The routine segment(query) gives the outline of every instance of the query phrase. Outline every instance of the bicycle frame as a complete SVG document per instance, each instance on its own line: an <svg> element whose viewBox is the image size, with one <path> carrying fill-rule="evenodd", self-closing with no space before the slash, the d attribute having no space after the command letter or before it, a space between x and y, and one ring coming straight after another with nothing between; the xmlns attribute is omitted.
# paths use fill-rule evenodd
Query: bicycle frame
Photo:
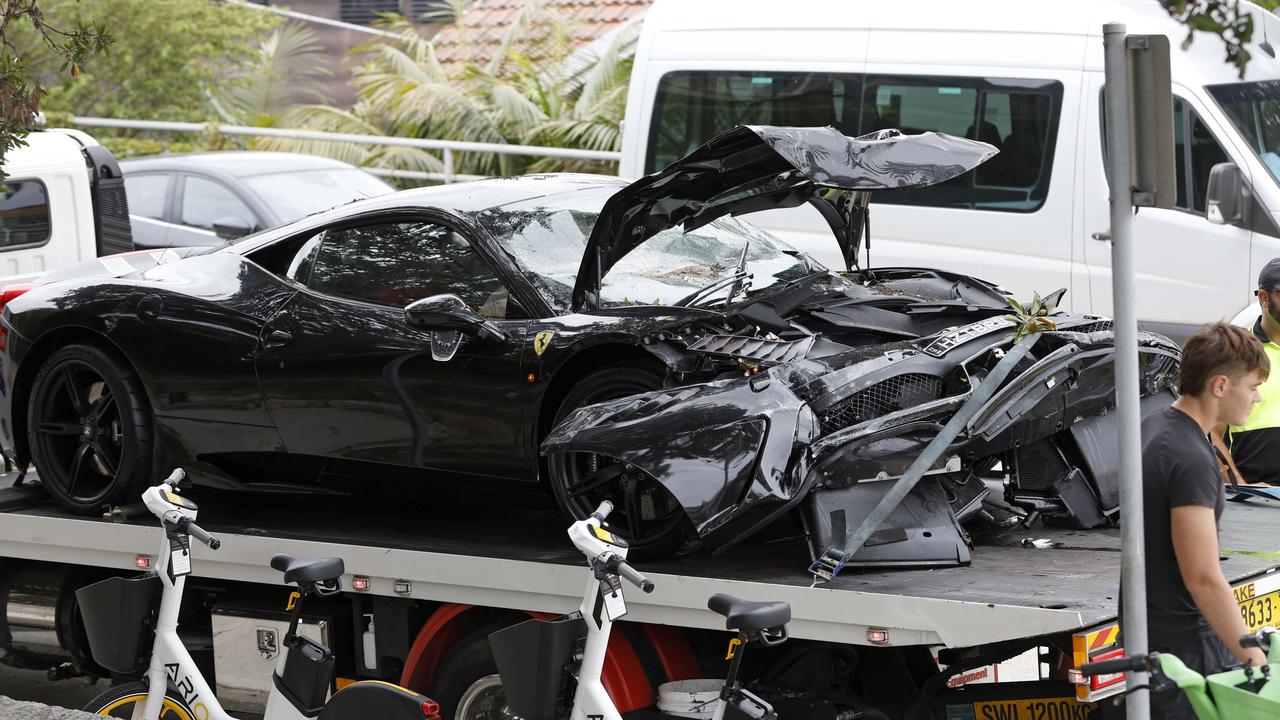
<svg viewBox="0 0 1280 720"><path fill-rule="evenodd" d="M592 571L579 609L588 629L570 720L623 720L604 687L601 678L614 619L610 617L603 593L603 589L595 568L612 554L626 559L627 547L606 541L602 536L612 538L612 533L602 529L602 520L596 515L608 515L597 510L597 514L575 523L568 531L573 544L588 558ZM717 704L717 718L724 718L725 702L722 698Z"/></svg>
<svg viewBox="0 0 1280 720"><path fill-rule="evenodd" d="M174 578L170 575L172 548L166 531L163 538L157 568L163 587L158 619L150 662L146 675L148 683L148 697L140 715L136 707L132 720L153 720L159 717L168 686L171 681L178 693L195 715L195 720L234 720L223 709L184 646L177 633L179 612L184 591L186 576L181 574Z"/></svg>
<svg viewBox="0 0 1280 720"><path fill-rule="evenodd" d="M162 540L157 569L163 588L153 647L147 672L148 694L145 705L136 705L132 720L154 720L159 717L169 684L176 688L177 693L190 708L196 720L234 720L222 707L178 636L178 621L187 575L171 573L174 550L169 527L162 522ZM307 720L273 688L269 694L264 720ZM174 506L159 495L149 496L156 488L144 492L144 502L154 510L167 504L180 515L194 522L196 515L195 510ZM288 648L282 648L276 672L283 668L289 652ZM175 511L170 510L156 514L166 515Z"/></svg>

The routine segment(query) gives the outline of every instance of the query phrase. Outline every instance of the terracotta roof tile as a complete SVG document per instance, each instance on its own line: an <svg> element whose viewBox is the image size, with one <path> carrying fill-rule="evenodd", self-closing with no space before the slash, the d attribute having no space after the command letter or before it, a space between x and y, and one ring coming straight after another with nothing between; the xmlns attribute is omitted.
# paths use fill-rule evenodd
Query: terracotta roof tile
<svg viewBox="0 0 1280 720"><path fill-rule="evenodd" d="M526 0L477 0L457 24L443 28L433 38L438 59L444 63L486 63L499 46L502 37L524 7ZM646 10L653 0L543 0L547 9L571 19L569 33L577 46L587 44ZM536 40L531 40L521 51L535 57L540 53Z"/></svg>

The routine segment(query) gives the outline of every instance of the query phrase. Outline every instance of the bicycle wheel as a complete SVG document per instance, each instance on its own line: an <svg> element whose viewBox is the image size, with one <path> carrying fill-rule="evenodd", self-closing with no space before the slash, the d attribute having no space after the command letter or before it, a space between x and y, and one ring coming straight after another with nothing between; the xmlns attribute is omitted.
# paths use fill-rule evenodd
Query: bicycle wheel
<svg viewBox="0 0 1280 720"><path fill-rule="evenodd" d="M85 705L83 709L87 712L101 716L126 719L133 718L135 708L146 703L148 686L144 681L134 681L112 687ZM160 720L197 720L195 712L186 704L173 688L169 688L166 694L160 715Z"/></svg>

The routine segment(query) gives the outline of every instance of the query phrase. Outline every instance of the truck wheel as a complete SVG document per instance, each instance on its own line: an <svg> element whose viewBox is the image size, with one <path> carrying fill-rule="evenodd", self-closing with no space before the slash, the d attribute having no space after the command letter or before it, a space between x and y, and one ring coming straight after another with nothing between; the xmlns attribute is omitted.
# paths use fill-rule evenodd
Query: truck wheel
<svg viewBox="0 0 1280 720"><path fill-rule="evenodd" d="M28 411L29 446L43 486L57 502L73 512L88 514L100 511L105 504L135 500L150 478L152 438L150 416L141 382L130 368L101 349L87 345L70 345L51 354L34 379Z"/></svg>
<svg viewBox="0 0 1280 720"><path fill-rule="evenodd" d="M548 458L549 479L555 500L565 514L575 520L585 519L607 498L615 506L607 522L628 540L632 560L667 556L679 549L693 534L684 510L672 495L647 472L613 458L595 453L558 453ZM662 378L651 366L635 363L619 363L601 368L583 378L569 391L556 414L555 424L580 407L662 388Z"/></svg>
<svg viewBox="0 0 1280 720"><path fill-rule="evenodd" d="M507 709L501 680L488 640L489 634L503 628L506 624L496 624L474 632L462 640L444 659L429 695L440 705L440 715L443 720L516 720Z"/></svg>
<svg viewBox="0 0 1280 720"><path fill-rule="evenodd" d="M141 706L146 703L148 684L142 681L134 681L112 687L85 705L83 711L96 715L117 718L133 718L135 709L141 712ZM167 691L160 714L160 720L196 720L196 714L183 700L173 687Z"/></svg>

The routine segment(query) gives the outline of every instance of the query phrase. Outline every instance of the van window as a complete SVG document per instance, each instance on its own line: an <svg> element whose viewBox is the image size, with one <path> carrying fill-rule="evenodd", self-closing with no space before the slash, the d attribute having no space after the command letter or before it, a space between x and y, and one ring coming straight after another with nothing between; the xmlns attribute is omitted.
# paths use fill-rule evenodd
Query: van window
<svg viewBox="0 0 1280 720"><path fill-rule="evenodd" d="M990 143L1001 152L972 172L933 187L877 194L876 203L992 210L1015 212L1033 212L1043 205L1049 187L1063 90L1061 83L1050 81L914 76L868 76L864 82L864 107L872 113L864 114L860 133L893 126L909 134L934 131Z"/></svg>
<svg viewBox="0 0 1280 720"><path fill-rule="evenodd" d="M1062 98L1062 85L1055 81L913 76L864 76L855 74L748 71L683 71L666 74L659 82L646 160L646 172L652 172L685 155L714 136L740 124L833 126L851 137L894 126L906 133L935 131L989 142L1002 152L976 171L933 188L879 194L875 201L882 203L1029 212L1039 209L1047 194Z"/></svg>
<svg viewBox="0 0 1280 720"><path fill-rule="evenodd" d="M1175 151L1179 153L1185 152L1187 160L1183 161L1189 165L1189 184L1192 189L1189 209L1199 214L1204 214L1206 210L1206 195L1209 176L1213 166L1223 162L1229 162L1229 158L1209 129L1203 122L1195 111L1187 107L1184 123L1186 130L1175 141ZM1178 197L1183 198L1184 192L1179 192Z"/></svg>
<svg viewBox="0 0 1280 720"><path fill-rule="evenodd" d="M646 159L646 173L655 171L686 155L711 138L740 124L796 126L834 126L846 134L858 134L857 102L860 94L860 76L825 73L723 71L682 71L663 75L658 88Z"/></svg>
<svg viewBox="0 0 1280 720"><path fill-rule="evenodd" d="M1205 199L1209 175L1215 164L1231 161L1220 144L1195 111L1181 98L1175 96L1173 110L1176 187L1175 208L1204 216L1206 208ZM1107 166L1105 99L1105 87L1100 93L1101 136L1103 140L1102 152L1104 170Z"/></svg>
<svg viewBox="0 0 1280 720"><path fill-rule="evenodd" d="M1280 79L1256 82L1211 86L1206 88L1226 114L1240 134L1250 145L1274 179L1280 180Z"/></svg>
<svg viewBox="0 0 1280 720"><path fill-rule="evenodd" d="M46 188L41 182L34 180L16 180L10 179L0 184L0 249L39 245L47 242L50 235L50 213Z"/></svg>

